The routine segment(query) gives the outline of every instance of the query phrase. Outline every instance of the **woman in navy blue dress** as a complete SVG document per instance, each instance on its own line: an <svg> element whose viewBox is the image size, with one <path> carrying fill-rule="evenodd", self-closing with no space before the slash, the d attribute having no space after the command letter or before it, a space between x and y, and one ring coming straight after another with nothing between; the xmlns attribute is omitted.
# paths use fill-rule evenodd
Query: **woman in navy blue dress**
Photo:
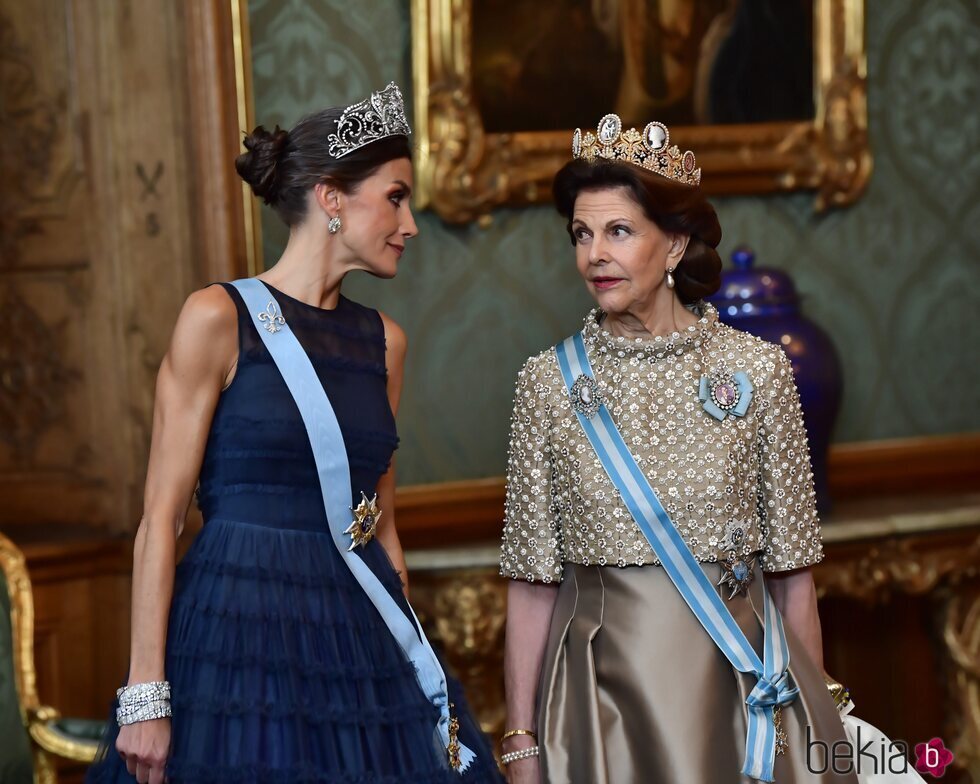
<svg viewBox="0 0 980 784"><path fill-rule="evenodd" d="M437 727L444 709L428 697L413 666L331 537L313 449L304 420L243 296L234 284L220 284L191 294L178 320L159 378L144 508L134 550L131 658L128 684L117 697L116 718L88 782L330 782L334 784L439 784L501 781L492 755L453 682L448 684L460 741L477 755L465 770L454 769ZM240 174L291 228L289 242L278 264L260 276L271 309L257 318L270 333L287 323L308 357L340 425L351 482L351 546L411 622L403 555L393 521L395 424L406 344L404 332L388 317L345 298L339 291L345 274L357 269L382 278L394 277L406 242L418 233L409 205L413 172L400 92L392 85L360 104L310 115L290 131L257 129L244 140L247 150L235 163ZM175 570L175 544L197 483L205 526Z"/></svg>

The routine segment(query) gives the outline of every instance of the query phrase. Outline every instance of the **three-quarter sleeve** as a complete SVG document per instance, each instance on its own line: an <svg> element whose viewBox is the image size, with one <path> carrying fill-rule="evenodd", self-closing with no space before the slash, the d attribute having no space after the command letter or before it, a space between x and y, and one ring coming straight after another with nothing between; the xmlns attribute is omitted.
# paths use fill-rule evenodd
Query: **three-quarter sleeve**
<svg viewBox="0 0 980 784"><path fill-rule="evenodd" d="M760 473L758 507L764 547L760 562L764 571L772 572L791 570L818 563L824 557L807 438L799 396L793 376L791 362L780 348L775 359L775 369L770 379L758 392L762 403L760 435Z"/></svg>
<svg viewBox="0 0 980 784"><path fill-rule="evenodd" d="M552 471L548 398L548 388L543 382L543 373L539 368L543 355L528 361L518 376L510 436L504 525L501 548L500 573L505 577L533 582L558 583L562 576L562 563L559 520L552 495Z"/></svg>

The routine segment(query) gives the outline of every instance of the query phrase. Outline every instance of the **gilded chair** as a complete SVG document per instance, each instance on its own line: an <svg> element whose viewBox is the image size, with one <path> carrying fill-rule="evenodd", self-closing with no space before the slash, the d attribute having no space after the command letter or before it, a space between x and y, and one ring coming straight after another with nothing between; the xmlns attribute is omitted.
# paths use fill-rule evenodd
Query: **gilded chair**
<svg viewBox="0 0 980 784"><path fill-rule="evenodd" d="M85 763L94 760L104 722L62 718L56 709L41 704L37 695L33 645L34 625L33 595L23 553L8 539L0 533L0 739L0 780L5 784L56 784L56 775L52 760L54 756Z"/></svg>

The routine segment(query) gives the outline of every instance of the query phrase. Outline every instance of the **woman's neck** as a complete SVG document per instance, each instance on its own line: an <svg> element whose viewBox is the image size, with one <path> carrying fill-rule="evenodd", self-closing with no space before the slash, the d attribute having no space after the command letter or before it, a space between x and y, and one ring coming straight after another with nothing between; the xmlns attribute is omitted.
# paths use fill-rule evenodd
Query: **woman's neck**
<svg viewBox="0 0 980 784"><path fill-rule="evenodd" d="M335 256L334 243L328 243L310 233L294 229L290 234L289 240L283 254L274 266L259 276L262 280L291 297L307 304L326 309L334 309L339 301L342 281L347 271Z"/></svg>
<svg viewBox="0 0 980 784"><path fill-rule="evenodd" d="M614 336L619 337L647 339L679 332L697 323L699 317L686 308L672 291L664 289L666 293L655 297L652 303L632 307L618 313L608 312L603 322L603 327Z"/></svg>

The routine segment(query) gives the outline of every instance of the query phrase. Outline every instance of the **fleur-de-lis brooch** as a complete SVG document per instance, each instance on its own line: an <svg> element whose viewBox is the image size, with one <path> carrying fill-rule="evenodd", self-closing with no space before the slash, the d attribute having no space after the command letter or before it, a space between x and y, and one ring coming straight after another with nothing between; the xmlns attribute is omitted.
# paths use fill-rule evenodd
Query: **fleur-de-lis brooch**
<svg viewBox="0 0 980 784"><path fill-rule="evenodd" d="M286 322L279 309L275 301L269 301L266 311L258 313L258 320L263 323L265 329L272 334L279 332Z"/></svg>

